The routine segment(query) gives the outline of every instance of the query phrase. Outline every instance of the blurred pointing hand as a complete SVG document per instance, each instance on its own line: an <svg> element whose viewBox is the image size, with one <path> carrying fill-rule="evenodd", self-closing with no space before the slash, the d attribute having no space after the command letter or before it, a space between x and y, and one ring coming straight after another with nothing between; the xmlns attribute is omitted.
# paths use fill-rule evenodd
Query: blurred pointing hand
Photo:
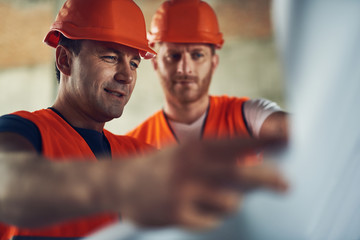
<svg viewBox="0 0 360 240"><path fill-rule="evenodd" d="M139 225L149 227L172 225L179 225L183 227L195 229L211 228L217 226L225 216L236 211L244 193L250 190L262 188L283 192L287 189L287 184L280 173L274 168L264 164L256 166L241 166L236 163L239 155L248 153L255 150L260 150L264 148L273 149L283 145L281 141L273 139L264 140L246 139L223 140L194 142L173 148L166 149L133 164L138 164L128 174L129 181L123 186L126 192L122 211L123 217L133 221Z"/></svg>

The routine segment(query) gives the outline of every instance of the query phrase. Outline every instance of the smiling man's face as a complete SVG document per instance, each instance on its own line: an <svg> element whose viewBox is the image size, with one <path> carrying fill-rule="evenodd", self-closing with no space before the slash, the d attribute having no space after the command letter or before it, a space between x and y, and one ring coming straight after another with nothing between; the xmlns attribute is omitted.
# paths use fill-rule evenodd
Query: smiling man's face
<svg viewBox="0 0 360 240"><path fill-rule="evenodd" d="M71 102L78 104L77 108L82 111L86 115L100 122L105 122L121 116L124 108L131 95L135 85L137 74L137 68L140 63L140 58L138 50L122 45L114 43L84 40L81 47L81 50L78 56L73 55L71 66L71 79L65 83L67 96L73 100Z"/></svg>

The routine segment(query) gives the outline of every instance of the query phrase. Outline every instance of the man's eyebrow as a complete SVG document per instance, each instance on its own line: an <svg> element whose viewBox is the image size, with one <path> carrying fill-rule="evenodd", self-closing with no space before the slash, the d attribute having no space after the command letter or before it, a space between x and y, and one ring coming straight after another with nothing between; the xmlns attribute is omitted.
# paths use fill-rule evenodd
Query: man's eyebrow
<svg viewBox="0 0 360 240"><path fill-rule="evenodd" d="M190 51L205 51L205 48L199 47L193 47L195 48L191 48Z"/></svg>
<svg viewBox="0 0 360 240"><path fill-rule="evenodd" d="M179 53L180 51L178 49L174 48L170 48L166 50L166 53Z"/></svg>
<svg viewBox="0 0 360 240"><path fill-rule="evenodd" d="M119 55L123 55L123 53L116 49L112 47L102 46L104 47L99 48L99 51L103 52L106 51L112 52Z"/></svg>
<svg viewBox="0 0 360 240"><path fill-rule="evenodd" d="M118 50L118 49L111 47L106 47L102 50L109 51L110 51L120 56L124 56L124 53L123 52ZM134 60L139 60L137 61L141 62L141 58L139 54L133 57Z"/></svg>

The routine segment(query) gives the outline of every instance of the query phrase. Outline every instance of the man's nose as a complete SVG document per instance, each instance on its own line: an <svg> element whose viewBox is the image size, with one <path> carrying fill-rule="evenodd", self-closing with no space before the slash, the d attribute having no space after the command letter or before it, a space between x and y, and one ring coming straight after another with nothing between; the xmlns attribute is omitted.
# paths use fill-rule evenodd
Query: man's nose
<svg viewBox="0 0 360 240"><path fill-rule="evenodd" d="M123 62L122 62L117 65L117 67L115 77L114 77L116 81L118 81L122 83L127 84L131 83L135 78L134 72L131 68L130 64L127 64Z"/></svg>
<svg viewBox="0 0 360 240"><path fill-rule="evenodd" d="M181 58L178 63L177 70L178 73L183 74L192 74L193 70L193 63L190 54L183 54L181 57Z"/></svg>

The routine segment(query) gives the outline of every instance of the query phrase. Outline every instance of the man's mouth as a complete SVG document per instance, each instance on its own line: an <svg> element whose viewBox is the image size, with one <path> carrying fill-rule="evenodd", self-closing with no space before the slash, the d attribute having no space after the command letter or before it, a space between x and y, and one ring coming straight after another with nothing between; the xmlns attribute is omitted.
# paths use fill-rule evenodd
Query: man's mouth
<svg viewBox="0 0 360 240"><path fill-rule="evenodd" d="M177 80L179 81L175 81L176 86L177 85L184 86L189 86L196 83L194 82L196 81L190 80Z"/></svg>
<svg viewBox="0 0 360 240"><path fill-rule="evenodd" d="M192 76L180 76L182 77L177 77L173 80L176 80L174 81L175 83L186 84L194 83L196 82L196 78Z"/></svg>
<svg viewBox="0 0 360 240"><path fill-rule="evenodd" d="M177 83L193 83L196 81L190 80L178 80Z"/></svg>
<svg viewBox="0 0 360 240"><path fill-rule="evenodd" d="M118 97L122 97L125 95L121 93L116 91L112 91L108 89L104 89L106 92Z"/></svg>

